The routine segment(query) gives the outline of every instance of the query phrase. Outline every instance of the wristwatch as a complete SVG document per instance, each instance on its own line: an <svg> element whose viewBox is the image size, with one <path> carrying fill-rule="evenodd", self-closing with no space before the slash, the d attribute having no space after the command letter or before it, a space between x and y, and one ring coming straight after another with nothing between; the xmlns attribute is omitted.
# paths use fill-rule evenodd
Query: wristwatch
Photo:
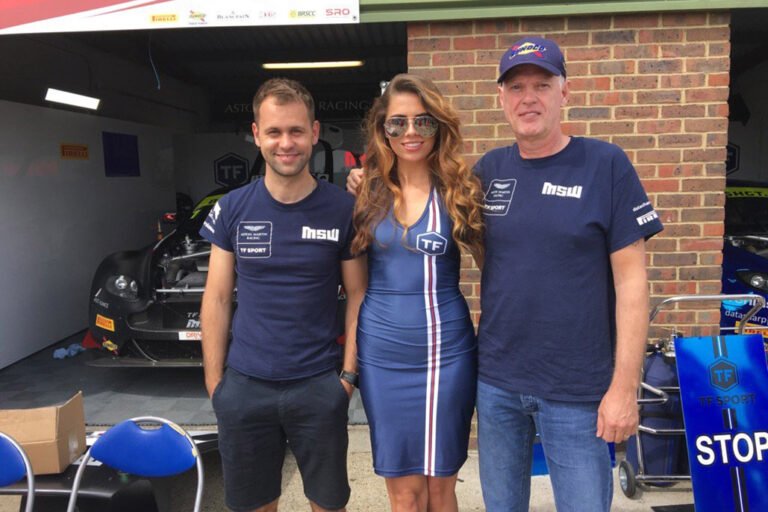
<svg viewBox="0 0 768 512"><path fill-rule="evenodd" d="M339 377L340 379L345 381L352 385L352 386L357 387L358 383L358 375L357 373L341 370Z"/></svg>

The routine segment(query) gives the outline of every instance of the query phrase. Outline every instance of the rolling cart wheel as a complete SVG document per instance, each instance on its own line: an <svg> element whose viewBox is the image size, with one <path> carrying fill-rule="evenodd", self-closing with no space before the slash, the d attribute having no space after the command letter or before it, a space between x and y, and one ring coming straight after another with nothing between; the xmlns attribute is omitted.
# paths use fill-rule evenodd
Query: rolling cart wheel
<svg viewBox="0 0 768 512"><path fill-rule="evenodd" d="M637 484L635 476L635 472L630 463L625 460L620 462L618 470L619 483L622 491L627 498L633 498L637 492Z"/></svg>

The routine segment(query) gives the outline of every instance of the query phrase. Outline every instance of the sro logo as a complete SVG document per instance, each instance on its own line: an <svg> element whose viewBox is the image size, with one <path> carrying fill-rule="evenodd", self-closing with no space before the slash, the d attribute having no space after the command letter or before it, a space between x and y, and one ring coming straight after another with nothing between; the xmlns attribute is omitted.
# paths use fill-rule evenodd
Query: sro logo
<svg viewBox="0 0 768 512"><path fill-rule="evenodd" d="M351 13L350 9L346 8L329 8L325 10L325 16L330 17L349 16Z"/></svg>

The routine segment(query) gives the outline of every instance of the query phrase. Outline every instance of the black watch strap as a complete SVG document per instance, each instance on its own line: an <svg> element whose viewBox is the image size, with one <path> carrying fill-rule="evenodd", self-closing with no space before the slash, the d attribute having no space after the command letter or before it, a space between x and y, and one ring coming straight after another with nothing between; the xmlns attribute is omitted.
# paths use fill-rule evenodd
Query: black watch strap
<svg viewBox="0 0 768 512"><path fill-rule="evenodd" d="M339 375L340 379L347 382L353 386L357 387L358 383L358 373L349 372L342 369Z"/></svg>

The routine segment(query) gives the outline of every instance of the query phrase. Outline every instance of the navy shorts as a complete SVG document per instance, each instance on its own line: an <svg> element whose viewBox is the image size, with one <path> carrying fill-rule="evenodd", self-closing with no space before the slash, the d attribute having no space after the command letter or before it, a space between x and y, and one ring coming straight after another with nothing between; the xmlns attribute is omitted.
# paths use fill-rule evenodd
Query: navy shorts
<svg viewBox="0 0 768 512"><path fill-rule="evenodd" d="M286 446L293 452L302 478L305 496L320 507L333 510L345 507L350 495L346 462L348 443L348 396L336 373L332 371L304 379L286 381L270 381L250 377L229 368L211 398L218 422L219 446L222 462L227 506L235 512L249 511L272 502L280 497L282 470Z"/></svg>

